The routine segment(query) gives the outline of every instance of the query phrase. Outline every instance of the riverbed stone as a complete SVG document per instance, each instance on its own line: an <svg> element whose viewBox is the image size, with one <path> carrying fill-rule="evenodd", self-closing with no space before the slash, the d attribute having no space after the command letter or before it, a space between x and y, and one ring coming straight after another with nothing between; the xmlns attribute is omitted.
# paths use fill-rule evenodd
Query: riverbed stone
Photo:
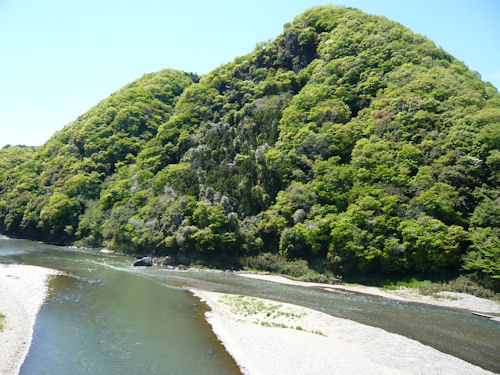
<svg viewBox="0 0 500 375"><path fill-rule="evenodd" d="M153 261L151 257L145 257L138 260L133 263L133 266L142 266L149 267L153 266Z"/></svg>
<svg viewBox="0 0 500 375"><path fill-rule="evenodd" d="M175 258L171 256L166 256L163 261L162 264L164 267L174 265L176 262Z"/></svg>

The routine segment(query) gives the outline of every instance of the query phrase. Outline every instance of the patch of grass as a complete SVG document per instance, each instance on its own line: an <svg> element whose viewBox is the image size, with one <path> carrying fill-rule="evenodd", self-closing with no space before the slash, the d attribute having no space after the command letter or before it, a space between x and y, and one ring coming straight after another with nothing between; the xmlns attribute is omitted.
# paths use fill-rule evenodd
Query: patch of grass
<svg viewBox="0 0 500 375"><path fill-rule="evenodd" d="M2 314L0 314L0 330L1 332L4 328L4 322L5 316Z"/></svg>
<svg viewBox="0 0 500 375"><path fill-rule="evenodd" d="M396 290L399 288L396 285L392 284L386 284L388 285L384 285L383 284L382 289L387 290Z"/></svg>
<svg viewBox="0 0 500 375"><path fill-rule="evenodd" d="M406 280L388 280L385 285L384 283L381 287L386 290L396 290L401 287L404 287L417 289L422 285L420 284L428 282L427 280L421 281L423 280L419 280L414 277L411 278Z"/></svg>
<svg viewBox="0 0 500 375"><path fill-rule="evenodd" d="M247 316L257 315L256 318L259 318L259 313L261 319L253 320L253 323L259 325L266 327L295 329L324 336L327 336L319 330L308 331L299 325L294 326L285 324L285 323L273 321L275 319L282 317L289 319L293 319L297 320L307 315L307 313L296 313L280 310L284 306L281 304L275 304L263 301L254 297L239 295L224 295L217 301L230 307L232 313L236 315ZM240 319L239 319L239 321L245 321Z"/></svg>
<svg viewBox="0 0 500 375"><path fill-rule="evenodd" d="M279 311L279 310L274 313L274 316L271 315L273 314L269 314L268 317L275 318L279 318L277 317L283 316L287 318L295 319L299 319L308 314L304 313L300 314L297 314L283 311Z"/></svg>
<svg viewBox="0 0 500 375"><path fill-rule="evenodd" d="M265 327L282 328L294 329L297 330L311 333L327 337L324 333L319 330L312 330L310 331L305 329L299 325L295 326L296 327L286 325L282 323L270 322L264 321L260 321L260 325ZM257 322L253 322L256 324L259 324L258 320Z"/></svg>
<svg viewBox="0 0 500 375"><path fill-rule="evenodd" d="M282 323L278 323L272 322L261 321L260 324L263 326L267 327L284 328L290 328L290 327Z"/></svg>
<svg viewBox="0 0 500 375"><path fill-rule="evenodd" d="M425 295L434 295L441 291L445 291L444 286L447 283L439 282L432 282L428 280L424 280L426 281L423 281L418 285L416 289L418 289L419 293Z"/></svg>
<svg viewBox="0 0 500 375"><path fill-rule="evenodd" d="M219 302L229 306L233 314L243 315L246 316L264 313L269 316L279 309L283 305L279 304L267 304L262 301L257 299L253 297L247 297L242 295L236 296L225 295L219 299Z"/></svg>
<svg viewBox="0 0 500 375"><path fill-rule="evenodd" d="M319 330L315 330L310 332L316 334L323 336L327 337L328 336Z"/></svg>

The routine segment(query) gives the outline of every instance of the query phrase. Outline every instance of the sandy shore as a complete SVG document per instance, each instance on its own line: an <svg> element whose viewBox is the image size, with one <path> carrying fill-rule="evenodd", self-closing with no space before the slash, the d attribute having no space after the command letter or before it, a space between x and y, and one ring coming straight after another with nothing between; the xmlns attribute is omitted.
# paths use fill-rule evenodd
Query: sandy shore
<svg viewBox="0 0 500 375"><path fill-rule="evenodd" d="M309 287L319 287L327 290L331 290L351 292L367 294L391 299L409 302L415 302L447 307L459 308L487 314L493 313L500 314L500 304L490 300L463 293L449 292L440 292L435 296L420 295L417 290L407 288L403 288L396 290L384 290L380 288L367 286L343 284L335 284L337 285L297 281L278 275L262 274L253 274L238 273L239 276L293 285Z"/></svg>
<svg viewBox="0 0 500 375"><path fill-rule="evenodd" d="M231 295L195 290L191 291L206 302L212 311L205 313L216 334L228 351L235 359L244 374L252 375L279 374L322 374L463 374L492 374L492 373L411 339L379 329L298 306L251 297Z"/></svg>
<svg viewBox="0 0 500 375"><path fill-rule="evenodd" d="M8 265L0 264L0 313L5 315L4 328L0 333L0 375L13 375L18 374L30 347L37 314L48 292L47 280L48 276L57 274L57 271L40 267L23 265Z"/></svg>

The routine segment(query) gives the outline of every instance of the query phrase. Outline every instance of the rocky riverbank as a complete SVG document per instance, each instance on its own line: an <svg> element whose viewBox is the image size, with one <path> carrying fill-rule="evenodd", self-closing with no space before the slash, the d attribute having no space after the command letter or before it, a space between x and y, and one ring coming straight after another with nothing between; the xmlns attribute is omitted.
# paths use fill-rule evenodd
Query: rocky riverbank
<svg viewBox="0 0 500 375"><path fill-rule="evenodd" d="M206 302L211 309L206 316L215 333L246 375L287 374L440 374L493 374L488 371L411 339L376 328L345 319L338 318L307 308L258 298L195 290L191 291Z"/></svg>
<svg viewBox="0 0 500 375"><path fill-rule="evenodd" d="M56 275L59 271L40 267L24 265L8 265L0 264L0 313L6 316L3 321L4 328L0 333L0 375L14 375L18 374L30 347L37 314L48 293L48 278L52 275Z"/></svg>

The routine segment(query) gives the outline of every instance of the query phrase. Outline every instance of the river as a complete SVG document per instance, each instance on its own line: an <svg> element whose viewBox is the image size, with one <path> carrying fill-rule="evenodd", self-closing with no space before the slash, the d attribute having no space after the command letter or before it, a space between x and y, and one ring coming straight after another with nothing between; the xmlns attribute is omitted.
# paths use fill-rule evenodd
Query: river
<svg viewBox="0 0 500 375"><path fill-rule="evenodd" d="M214 291L252 295L300 305L404 335L494 372L500 372L500 323L474 316L470 312L413 303L407 303L368 296L332 293L318 288L308 288L243 278L232 273L199 271L174 271L154 268L138 269L131 266L131 258L72 249L23 240L0 239L0 262L37 265L63 271L66 276L57 276L50 283L50 296L39 313L29 354L21 370L21 375L57 374L238 374L239 370L212 332L203 317L207 307L186 290L191 287Z"/></svg>

